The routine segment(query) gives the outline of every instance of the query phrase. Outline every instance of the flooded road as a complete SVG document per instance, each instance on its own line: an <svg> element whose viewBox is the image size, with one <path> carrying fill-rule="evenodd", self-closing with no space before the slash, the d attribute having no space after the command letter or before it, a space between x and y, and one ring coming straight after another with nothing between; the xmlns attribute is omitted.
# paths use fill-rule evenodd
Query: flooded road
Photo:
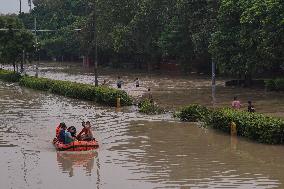
<svg viewBox="0 0 284 189"><path fill-rule="evenodd" d="M122 188L126 189L139 188L260 188L284 188L284 146L275 146L259 144L240 138L234 138L219 132L202 128L190 123L182 123L175 120L169 115L147 116L138 113L134 107L128 107L118 111L114 108L99 106L91 102L76 100L55 95L45 92L22 88L15 84L0 82L0 157L1 174L0 178L1 188L23 189L76 188ZM82 152L76 153L56 152L51 142L55 134L55 128L58 123L63 121L69 126L73 125L80 129L81 120L90 120L93 125L94 134L100 145L99 149L95 152ZM64 78L88 82L92 74L85 72L66 73L62 68L61 72L47 69L40 74L57 79ZM198 81L189 81L181 86L190 86L190 82L199 84L201 89L196 89L196 94L183 102L187 102L195 98L199 102L210 104L210 96L204 91L209 90L206 83L211 83L207 80L199 77ZM252 90L239 93L246 94L252 94L260 99L272 98L267 104L278 103L278 109L283 109L283 97L280 93L258 94ZM152 83L145 78L145 85L153 87L155 96L159 96L159 88L153 84L163 83L167 86L174 82L164 82L160 80ZM231 92L238 89L229 89L223 93L219 93L219 98L227 99ZM175 96L187 95L176 89L178 94L161 95L165 99ZM169 101L169 106L177 107L180 102ZM271 107L266 111L273 114L279 112ZM134 76L124 76L126 81L131 81ZM109 81L114 80L114 75L109 75ZM178 78L174 81L185 80L182 78ZM218 88L224 90L220 83ZM258 102L264 104L267 102Z"/></svg>
<svg viewBox="0 0 284 189"><path fill-rule="evenodd" d="M154 100L161 106L169 110L175 110L189 104L196 103L208 106L212 106L211 78L207 76L195 74L184 76L170 74L148 73L141 73L133 71L126 71L107 68L103 68L99 70L99 78L98 78L100 85L105 79L107 84L112 87L116 87L116 82L117 76L120 76L124 82L122 88L135 98L139 98L146 92L148 88L151 88ZM216 84L216 106L223 107L229 107L234 96L238 96L243 106L242 109L246 109L248 100L252 101L257 111L269 115L280 117L284 117L284 93L272 92L267 92L263 89L251 89L235 87L224 87L225 80L219 77ZM57 62L55 63L41 63L39 66L39 76L49 78L61 80L66 80L94 84L94 74L92 68L83 68L80 63L63 63ZM33 65L26 66L27 74L35 75L35 66ZM140 80L140 87L136 89L134 81L137 76Z"/></svg>

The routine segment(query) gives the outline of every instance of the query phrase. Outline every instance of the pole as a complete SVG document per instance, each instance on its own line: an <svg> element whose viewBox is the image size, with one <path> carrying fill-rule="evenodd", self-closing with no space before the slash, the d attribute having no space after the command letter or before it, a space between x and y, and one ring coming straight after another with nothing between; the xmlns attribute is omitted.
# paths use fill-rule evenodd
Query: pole
<svg viewBox="0 0 284 189"><path fill-rule="evenodd" d="M25 58L25 50L23 50L22 53L22 59L20 71L22 74L24 72L24 68Z"/></svg>
<svg viewBox="0 0 284 189"><path fill-rule="evenodd" d="M97 36L97 26L98 26L96 22L97 20L96 15L97 17L96 12L96 3L94 0L94 10L93 17L94 15L93 19L94 29L94 33L95 49L95 63L94 67L95 81L95 85L97 88L98 84L98 51Z"/></svg>
<svg viewBox="0 0 284 189"><path fill-rule="evenodd" d="M31 11L31 0L28 0L29 10L30 13Z"/></svg>
<svg viewBox="0 0 284 189"><path fill-rule="evenodd" d="M35 28L34 29L35 33L36 47L36 53L38 56L38 60L36 64L36 70L35 77L38 77L38 71L39 57L38 41L37 36L37 21L35 16L34 22L34 26Z"/></svg>
<svg viewBox="0 0 284 189"><path fill-rule="evenodd" d="M215 70L216 68L215 63L212 59L211 67L212 66L211 70L212 68L212 103L213 107L215 107L216 99L216 77Z"/></svg>
<svg viewBox="0 0 284 189"><path fill-rule="evenodd" d="M22 5L21 0L19 0L20 4L20 7L19 14L23 13L22 12L22 7L21 3Z"/></svg>

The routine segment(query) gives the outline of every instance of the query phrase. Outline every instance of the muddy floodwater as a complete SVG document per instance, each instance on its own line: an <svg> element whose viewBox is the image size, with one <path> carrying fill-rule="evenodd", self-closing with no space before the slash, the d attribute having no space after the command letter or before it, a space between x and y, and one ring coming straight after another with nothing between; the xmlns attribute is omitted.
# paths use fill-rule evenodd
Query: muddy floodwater
<svg viewBox="0 0 284 189"><path fill-rule="evenodd" d="M99 188L104 189L121 188L125 189L178 188L284 188L284 145L277 146L260 144L241 138L235 138L210 129L205 129L191 123L183 123L176 120L169 114L154 116L148 116L138 113L135 107L127 107L118 111L114 108L100 106L91 102L72 99L40 91L20 87L16 84L0 82L0 189L57 189ZM211 98L210 79L203 76L196 76L182 77L161 75L159 76L121 72L104 71L98 81L106 79L109 85L115 86L115 79L117 75L122 75L125 82L124 89L136 97L142 96L148 87L152 87L154 98L163 106L172 110L190 103L200 103L211 106ZM55 134L55 126L63 120L68 126L76 126L79 131L81 120L90 120L93 125L94 134L100 145L98 151L84 152L57 152L51 142ZM225 88L219 79L216 94L217 105L224 106L230 103L232 94L237 94L243 102L249 99L254 101L258 111L275 116L284 116L284 93L274 93L253 89ZM56 67L52 64L48 66L41 65L39 76L60 79L89 83L94 83L93 74L76 66L60 65ZM135 89L133 80L138 75L142 84L141 88ZM29 66L28 73L34 73L33 69Z"/></svg>

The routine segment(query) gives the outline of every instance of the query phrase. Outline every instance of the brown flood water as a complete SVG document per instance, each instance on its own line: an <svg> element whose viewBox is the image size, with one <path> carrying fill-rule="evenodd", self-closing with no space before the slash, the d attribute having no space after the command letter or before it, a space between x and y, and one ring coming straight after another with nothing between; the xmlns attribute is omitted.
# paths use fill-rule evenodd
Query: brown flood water
<svg viewBox="0 0 284 189"><path fill-rule="evenodd" d="M284 188L284 146L275 146L259 144L240 138L234 138L210 129L205 129L190 123L182 123L175 120L169 115L149 116L142 115L135 111L135 107L128 107L117 113L114 108L99 106L91 102L71 99L39 91L19 87L18 85L0 82L0 160L1 172L0 177L1 189L8 188L16 189L23 188L47 189L52 188L122 188L126 189L139 188L263 188ZM142 81L144 88L137 92L137 96L142 94L147 85L153 88L154 97L158 97L166 107L175 107L192 102L199 102L210 105L211 101L210 94L209 80L201 77L187 80L183 78L170 78L165 76L147 77L140 73L139 77ZM100 148L95 152L79 152L74 153L56 152L51 143L56 125L61 121L65 121L69 126L74 125L78 130L81 120L90 120L93 124L95 135L100 144ZM270 93L254 90L225 89L219 81L217 93L217 101L221 104L230 101L230 95L236 92L245 99L253 95L254 99L260 99L255 103L269 108L257 109L273 115L284 115L283 93ZM82 82L92 82L92 74L75 69L69 70L63 66L59 66L60 70L55 70L50 67L42 68L40 75L60 79L76 80ZM124 81L132 81L135 75L123 73ZM113 82L117 73L113 74L105 73L104 77ZM125 88L130 91L132 84L128 84Z"/></svg>

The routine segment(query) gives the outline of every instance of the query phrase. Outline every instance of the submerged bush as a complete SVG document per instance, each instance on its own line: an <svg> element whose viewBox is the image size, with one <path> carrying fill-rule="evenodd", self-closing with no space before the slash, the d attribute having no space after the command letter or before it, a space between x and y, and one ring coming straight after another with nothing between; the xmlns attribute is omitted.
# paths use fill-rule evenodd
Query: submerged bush
<svg viewBox="0 0 284 189"><path fill-rule="evenodd" d="M230 123L235 122L237 126L237 135L245 137L262 143L275 144L284 144L284 120L280 118L275 118L271 117L258 113L252 113L244 111L240 111L227 108L211 110L203 106L197 105L191 105L182 109L182 110L177 116L183 121L201 121L205 122L205 126L211 127L222 131L230 134Z"/></svg>
<svg viewBox="0 0 284 189"><path fill-rule="evenodd" d="M280 118L275 118L271 117L258 113L251 113L243 111L239 111L231 109L218 109L220 110L213 111L211 115L210 114L210 119L208 119L206 124L216 129L218 129L228 133L230 133L230 126L231 122L235 122L237 126L237 135L246 137L255 140L259 142L271 144L284 144L284 120Z"/></svg>
<svg viewBox="0 0 284 189"><path fill-rule="evenodd" d="M53 80L52 80L45 78L39 78L28 76L26 76L20 79L20 85L23 86L30 88L36 89L38 90L49 91L53 84Z"/></svg>
<svg viewBox="0 0 284 189"><path fill-rule="evenodd" d="M180 118L183 121L188 121L192 122L201 121L205 121L211 111L207 107L195 104L194 104L183 108L176 116Z"/></svg>
<svg viewBox="0 0 284 189"><path fill-rule="evenodd" d="M284 91L284 78L279 78L277 79L273 79L267 80L265 81L265 85L268 90L279 91Z"/></svg>
<svg viewBox="0 0 284 189"><path fill-rule="evenodd" d="M150 101L149 99L146 99L138 103L139 112L144 113L150 115L160 114L164 112L164 110L157 105L155 103Z"/></svg>
<svg viewBox="0 0 284 189"><path fill-rule="evenodd" d="M29 76L25 76L20 81L20 85L23 86L39 90L43 90L53 92L51 93L62 95L68 97L74 98L94 101L98 103L107 105L112 106L116 106L116 101L118 97L121 99L121 105L123 106L132 105L132 100L126 92L124 91L106 87L95 87L94 85L77 83L68 81L53 80L45 78L38 78Z"/></svg>
<svg viewBox="0 0 284 189"><path fill-rule="evenodd" d="M0 79L4 81L11 82L18 82L20 80L21 76L19 73L12 71L0 69Z"/></svg>

